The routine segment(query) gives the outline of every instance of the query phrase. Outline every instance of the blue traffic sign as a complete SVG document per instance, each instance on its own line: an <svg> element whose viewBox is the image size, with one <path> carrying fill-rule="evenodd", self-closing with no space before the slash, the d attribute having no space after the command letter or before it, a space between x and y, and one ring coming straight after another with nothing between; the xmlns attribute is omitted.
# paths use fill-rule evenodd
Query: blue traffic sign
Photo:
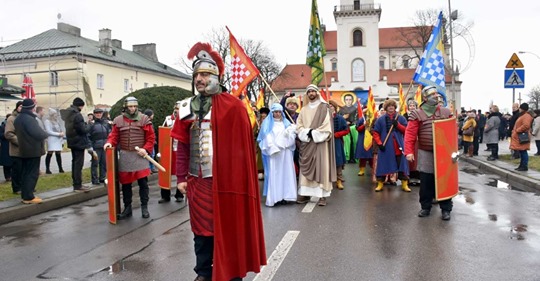
<svg viewBox="0 0 540 281"><path fill-rule="evenodd" d="M524 76L525 70L523 69L505 69L504 78L504 88L524 88L525 86L525 81L524 83L525 74Z"/></svg>

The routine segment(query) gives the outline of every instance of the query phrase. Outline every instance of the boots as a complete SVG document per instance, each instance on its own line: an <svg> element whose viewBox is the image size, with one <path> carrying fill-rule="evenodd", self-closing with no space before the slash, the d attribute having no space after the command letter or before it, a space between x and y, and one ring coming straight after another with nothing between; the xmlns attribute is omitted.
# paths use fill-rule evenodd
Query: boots
<svg viewBox="0 0 540 281"><path fill-rule="evenodd" d="M360 167L358 174L358 176L363 176L365 173L365 167Z"/></svg>
<svg viewBox="0 0 540 281"><path fill-rule="evenodd" d="M62 167L62 163L61 154L62 153L58 152L56 154L55 152L56 161L59 168L59 173L64 173L64 171Z"/></svg>
<svg viewBox="0 0 540 281"><path fill-rule="evenodd" d="M149 214L147 205L141 205L142 218L149 218L150 216L150 214Z"/></svg>
<svg viewBox="0 0 540 281"><path fill-rule="evenodd" d="M52 174L52 172L50 170L50 163L52 155L53 154L47 154L46 158L45 159L46 170L46 174Z"/></svg>
<svg viewBox="0 0 540 281"><path fill-rule="evenodd" d="M402 184L402 190L406 192L411 192L411 190L408 186L408 180L401 180Z"/></svg>
<svg viewBox="0 0 540 281"><path fill-rule="evenodd" d="M377 192L379 192L383 190L383 188L384 182L379 180L377 180L377 186L375 190Z"/></svg>
<svg viewBox="0 0 540 281"><path fill-rule="evenodd" d="M133 206L129 205L125 207L123 212L122 213L117 215L117 219L120 220L122 220L132 216L132 207Z"/></svg>
<svg viewBox="0 0 540 281"><path fill-rule="evenodd" d="M339 190L343 190L344 188L344 184L343 186L342 180L338 179L336 183L336 185Z"/></svg>

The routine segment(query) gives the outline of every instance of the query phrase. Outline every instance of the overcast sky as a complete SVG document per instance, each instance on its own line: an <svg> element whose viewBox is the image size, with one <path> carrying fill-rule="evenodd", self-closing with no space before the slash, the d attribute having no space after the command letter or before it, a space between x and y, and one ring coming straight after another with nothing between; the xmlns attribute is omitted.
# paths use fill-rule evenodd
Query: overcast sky
<svg viewBox="0 0 540 281"><path fill-rule="evenodd" d="M81 28L82 36L98 40L98 29L107 28L112 29L112 38L122 40L124 48L130 50L133 44L156 43L159 61L181 70L179 61L186 56L190 46L203 39L214 29L227 25L238 39L262 40L281 65L305 63L311 0L275 0L271 1L253 0L216 0L196 1L192 0L172 1L157 0L151 1L127 0L3 0L0 12L0 45L5 46L56 27L59 12L63 21ZM524 51L535 53L519 55L525 67L525 89L516 89L516 100L520 91L524 100L532 87L540 85L540 39L538 35L540 7L540 0L491 1L451 0L452 10L457 9L466 20L475 22L470 34L474 45L474 57L469 56L469 48L463 39L455 39L455 56L465 68L468 60L472 58L472 65L461 74L462 86L462 106L486 109L492 99L501 109L510 108L512 100L512 89L504 89L504 69L513 52ZM378 0L382 8L380 27L411 26L415 11L426 9L448 9L448 1L402 0ZM339 0L318 0L320 15L328 30L336 30L333 7L340 4ZM402 81L406 84L411 81Z"/></svg>

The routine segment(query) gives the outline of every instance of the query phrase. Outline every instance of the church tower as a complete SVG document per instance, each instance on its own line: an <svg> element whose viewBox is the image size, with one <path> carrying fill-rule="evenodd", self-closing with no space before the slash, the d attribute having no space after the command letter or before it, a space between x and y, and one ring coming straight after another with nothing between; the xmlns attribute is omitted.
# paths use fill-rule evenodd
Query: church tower
<svg viewBox="0 0 540 281"><path fill-rule="evenodd" d="M380 98L388 95L390 90L385 81L380 81L379 46L379 23L382 11L380 4L375 4L373 0L340 0L340 5L335 7L334 12L337 29L337 70L338 74L337 81L332 83L331 90L338 91L356 90L359 89L368 90L371 85L374 94Z"/></svg>

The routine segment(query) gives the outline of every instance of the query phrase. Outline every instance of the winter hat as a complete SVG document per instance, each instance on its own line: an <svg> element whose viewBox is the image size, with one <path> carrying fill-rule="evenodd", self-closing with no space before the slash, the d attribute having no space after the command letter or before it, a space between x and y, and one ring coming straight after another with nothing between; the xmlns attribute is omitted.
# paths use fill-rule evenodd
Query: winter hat
<svg viewBox="0 0 540 281"><path fill-rule="evenodd" d="M84 106L85 104L85 103L81 98L77 97L73 100L73 105L76 106Z"/></svg>
<svg viewBox="0 0 540 281"><path fill-rule="evenodd" d="M151 116L154 114L153 110L149 109L146 109L144 112L144 114L150 117Z"/></svg>
<svg viewBox="0 0 540 281"><path fill-rule="evenodd" d="M35 106L35 104L33 100L31 99L24 99L22 102L22 108L25 109L33 109Z"/></svg>
<svg viewBox="0 0 540 281"><path fill-rule="evenodd" d="M519 108L525 111L528 111L529 110L529 106L528 103L522 103Z"/></svg>
<svg viewBox="0 0 540 281"><path fill-rule="evenodd" d="M93 111L94 115L96 113L102 113L105 111L101 108L95 108Z"/></svg>
<svg viewBox="0 0 540 281"><path fill-rule="evenodd" d="M16 109L20 106L22 105L23 101L18 101L16 104L15 110Z"/></svg>

